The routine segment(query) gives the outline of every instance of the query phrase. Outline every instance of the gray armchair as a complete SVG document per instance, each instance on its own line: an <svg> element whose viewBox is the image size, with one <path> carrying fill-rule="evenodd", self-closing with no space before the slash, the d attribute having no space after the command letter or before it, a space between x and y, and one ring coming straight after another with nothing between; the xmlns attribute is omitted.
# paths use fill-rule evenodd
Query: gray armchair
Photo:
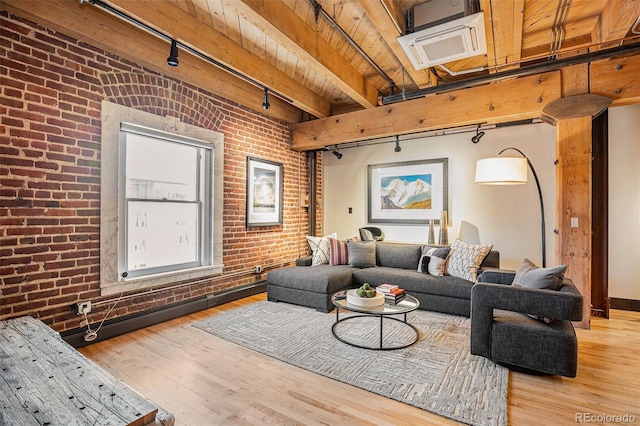
<svg viewBox="0 0 640 426"><path fill-rule="evenodd" d="M472 289L471 302L471 353L488 358L497 363L516 370L533 373L538 372L572 377L576 377L578 344L572 321L580 321L582 317L583 298L570 279L565 278L560 290L532 289L510 285L516 272L499 270L484 272Z"/></svg>

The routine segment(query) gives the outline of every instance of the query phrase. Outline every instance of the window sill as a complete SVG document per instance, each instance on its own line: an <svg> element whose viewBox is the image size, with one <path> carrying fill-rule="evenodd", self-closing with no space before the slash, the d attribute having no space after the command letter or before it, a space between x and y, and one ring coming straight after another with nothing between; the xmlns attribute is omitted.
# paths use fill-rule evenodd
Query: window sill
<svg viewBox="0 0 640 426"><path fill-rule="evenodd" d="M223 265L214 265L160 273L141 277L126 278L114 283L101 283L101 296L113 295L132 291L149 289L153 287L162 286L174 283L221 274L223 270Z"/></svg>

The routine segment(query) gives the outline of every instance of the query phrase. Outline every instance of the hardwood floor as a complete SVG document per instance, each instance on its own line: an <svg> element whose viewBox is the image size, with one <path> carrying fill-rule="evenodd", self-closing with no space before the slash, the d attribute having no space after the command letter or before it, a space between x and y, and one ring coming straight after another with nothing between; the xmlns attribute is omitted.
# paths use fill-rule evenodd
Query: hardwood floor
<svg viewBox="0 0 640 426"><path fill-rule="evenodd" d="M436 415L306 371L230 343L191 326L193 322L242 305L266 299L262 294L153 326L83 348L81 352L137 391L175 415L177 425L205 426L212 425L449 425L458 423ZM512 372L509 390L509 425L576 425L576 415L593 416L630 414L640 424L640 312L613 310L609 320L593 318L591 330L578 329L579 349L578 375L575 379L528 375ZM596 421L590 424L613 424Z"/></svg>

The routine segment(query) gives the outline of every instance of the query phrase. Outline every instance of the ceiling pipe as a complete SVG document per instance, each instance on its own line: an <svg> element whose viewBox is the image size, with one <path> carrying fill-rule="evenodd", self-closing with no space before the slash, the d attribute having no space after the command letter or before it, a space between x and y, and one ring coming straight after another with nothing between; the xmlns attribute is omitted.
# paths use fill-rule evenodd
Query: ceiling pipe
<svg viewBox="0 0 640 426"><path fill-rule="evenodd" d="M572 57L552 61L511 70L499 73L476 77L446 84L388 96L382 98L382 104L385 105L401 101L419 98L432 94L448 92L461 89L474 87L511 78L522 77L557 70L566 67L599 60L611 59L619 56L640 53L640 42L635 44L625 45L614 48Z"/></svg>
<svg viewBox="0 0 640 426"><path fill-rule="evenodd" d="M389 85L391 94L393 94L393 90L397 86L393 80L384 71L381 67L376 64L373 60L337 23L322 7L316 0L308 0L312 7L313 5L315 18L317 24L317 18L319 13L351 46L384 78Z"/></svg>

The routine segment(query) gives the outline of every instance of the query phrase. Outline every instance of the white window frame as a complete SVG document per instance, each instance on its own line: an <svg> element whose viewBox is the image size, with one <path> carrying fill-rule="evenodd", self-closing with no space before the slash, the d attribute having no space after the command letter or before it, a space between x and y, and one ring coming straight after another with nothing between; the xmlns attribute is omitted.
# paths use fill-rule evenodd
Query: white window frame
<svg viewBox="0 0 640 426"><path fill-rule="evenodd" d="M185 124L172 117L162 117L103 101L102 106L101 196L101 210L100 279L101 295L108 295L166 285L204 277L222 273L223 166L224 137L221 133ZM127 133L134 133L178 143L185 143L199 147L210 153L210 162L209 173L204 173L204 185L210 188L209 193L202 196L202 211L200 259L197 265L185 265L179 269L165 268L151 270L146 273L132 273L126 270L126 207L124 165Z"/></svg>

